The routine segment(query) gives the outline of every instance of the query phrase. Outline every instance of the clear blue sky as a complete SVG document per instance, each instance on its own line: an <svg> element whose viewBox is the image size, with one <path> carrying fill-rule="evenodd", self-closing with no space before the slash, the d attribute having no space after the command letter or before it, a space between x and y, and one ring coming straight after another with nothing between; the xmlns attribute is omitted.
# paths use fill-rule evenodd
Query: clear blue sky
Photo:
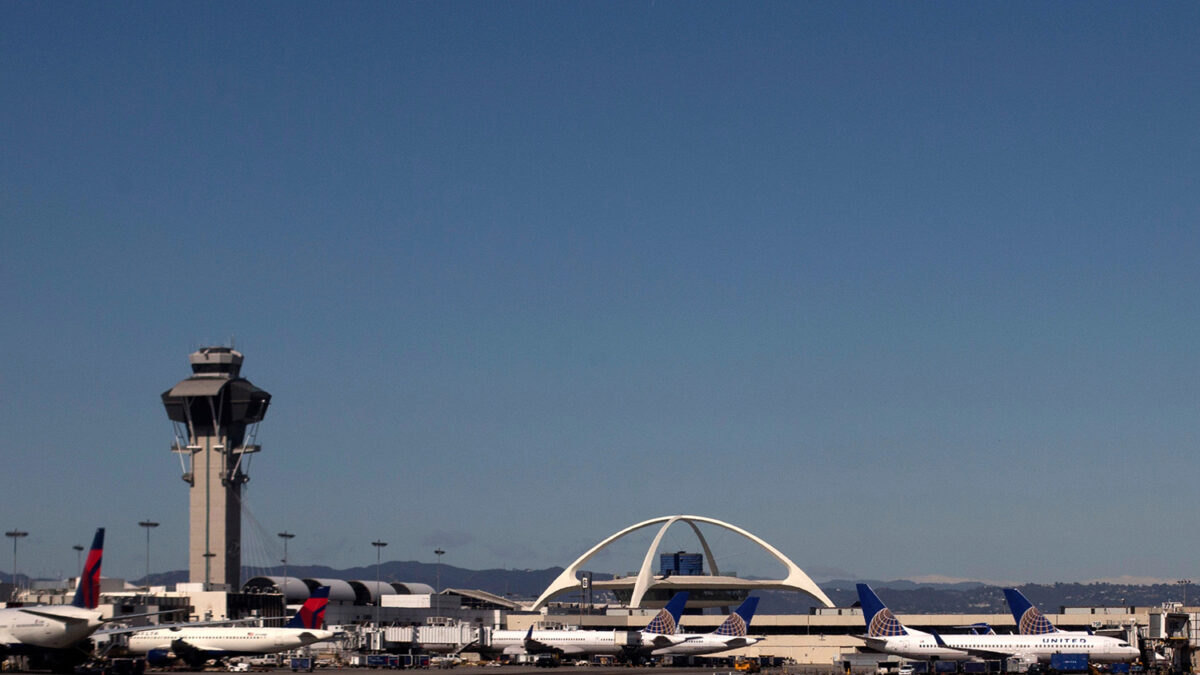
<svg viewBox="0 0 1200 675"><path fill-rule="evenodd" d="M33 532L21 545L22 572L74 574L74 551L99 524L110 528L105 574L139 578L145 561L140 518L155 518L153 568L185 568L186 494L159 394L188 374L186 355L201 344L237 342L250 380L274 394L246 497L266 536L245 546L271 561L276 531L293 530L292 561L347 567L375 563L371 539L388 539L387 558L431 561L438 545L452 566L529 568L565 564L600 538L642 518L685 512L724 519L762 535L816 576L912 577L925 575L1019 581L1198 576L1196 494L1200 409L1200 6L1188 3L658 3L0 3L0 247L2 526Z"/></svg>

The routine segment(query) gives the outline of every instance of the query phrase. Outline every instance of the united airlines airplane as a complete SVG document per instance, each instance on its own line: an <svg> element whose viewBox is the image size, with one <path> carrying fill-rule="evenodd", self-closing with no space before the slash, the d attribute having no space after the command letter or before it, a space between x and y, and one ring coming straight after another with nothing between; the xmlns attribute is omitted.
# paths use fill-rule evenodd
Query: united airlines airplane
<svg viewBox="0 0 1200 675"><path fill-rule="evenodd" d="M284 627L254 627L208 626L190 627L184 624L171 627L145 630L132 634L128 642L128 651L133 654L145 654L151 664L161 663L170 659L172 654L194 668L200 668L209 660L242 655L258 655L287 651L334 638L334 632L323 629L325 607L328 602L329 586L322 586L314 590L311 596Z"/></svg>
<svg viewBox="0 0 1200 675"><path fill-rule="evenodd" d="M857 584L857 590L865 621L867 633L857 637L867 643L868 648L879 652L899 655L908 658L923 660L937 659L942 660L970 660L971 656L966 652L946 647L932 634L903 626L895 616L882 602L867 584Z"/></svg>
<svg viewBox="0 0 1200 675"><path fill-rule="evenodd" d="M749 646L759 642L762 638L748 636L748 629L758 603L758 597L749 597L733 612L725 620L715 631L706 634L676 633L674 637L683 641L670 646L654 650L651 655L698 655L716 653Z"/></svg>
<svg viewBox="0 0 1200 675"><path fill-rule="evenodd" d="M942 636L935 632L925 633L903 626L866 584L857 585L868 633L863 639L872 649L914 658L933 658L963 660L967 658L992 659L1017 658L1024 662L1049 662L1052 655L1064 653L1088 655L1090 661L1105 663L1130 662L1138 658L1140 651L1127 642L1116 638L1074 633L1054 633L1030 635L964 634ZM931 637L934 645L927 644Z"/></svg>
<svg viewBox="0 0 1200 675"><path fill-rule="evenodd" d="M531 627L528 631L496 630L491 632L491 649L500 651L505 654L528 654L551 653L576 656L599 654L606 655L622 655L630 657L683 641L675 635L688 595L687 591L677 593L641 631L601 630L535 630Z"/></svg>

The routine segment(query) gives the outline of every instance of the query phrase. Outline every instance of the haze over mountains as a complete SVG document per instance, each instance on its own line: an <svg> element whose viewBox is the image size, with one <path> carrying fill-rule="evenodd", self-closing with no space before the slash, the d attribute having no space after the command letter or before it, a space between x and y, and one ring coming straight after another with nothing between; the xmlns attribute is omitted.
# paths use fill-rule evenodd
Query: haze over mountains
<svg viewBox="0 0 1200 675"><path fill-rule="evenodd" d="M1007 613L1007 609L1000 586L970 581L931 583L906 580L855 580L838 579L818 583L837 607L849 607L857 602L855 583L869 583L896 613ZM392 561L380 564L378 572L380 580L424 583L442 588L474 589L516 599L534 599L560 574L563 568L471 570L447 565L439 565L412 561ZM1183 589L1176 583L1138 584L1092 582L1086 583L1023 584L1017 586L1034 603L1049 612L1057 612L1062 606L1156 606L1162 603L1183 600ZM782 614L807 613L814 602L802 594L780 591L757 592L761 599L759 612ZM376 578L376 567L372 565L341 569L319 566L292 565L287 570L292 577L372 580ZM150 580L153 585L168 585L187 581L187 571L180 570L151 575ZM243 581L257 575L282 575L282 568L263 569L243 568ZM577 601L578 595L565 594L558 599L564 601ZM596 573L597 580L612 576ZM130 579L132 583L144 583L144 579ZM8 580L8 575L0 573L0 579Z"/></svg>

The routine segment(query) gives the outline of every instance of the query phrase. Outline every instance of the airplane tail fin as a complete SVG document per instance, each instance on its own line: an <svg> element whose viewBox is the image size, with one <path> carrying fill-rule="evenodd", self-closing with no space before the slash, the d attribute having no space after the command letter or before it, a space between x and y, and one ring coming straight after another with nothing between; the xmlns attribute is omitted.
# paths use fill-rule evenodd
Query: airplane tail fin
<svg viewBox="0 0 1200 675"><path fill-rule="evenodd" d="M99 604L101 568L105 528L98 528L77 583L77 589L71 605L82 608L95 609Z"/></svg>
<svg viewBox="0 0 1200 675"><path fill-rule="evenodd" d="M679 625L679 620L689 596L688 591L681 591L675 594L663 609L659 611L647 625L643 632L652 634L671 635L675 634Z"/></svg>
<svg viewBox="0 0 1200 675"><path fill-rule="evenodd" d="M749 626L758 604L759 597L748 597L734 612L730 614L720 626L714 631L715 635L734 637L745 637L748 633Z"/></svg>
<svg viewBox="0 0 1200 675"><path fill-rule="evenodd" d="M883 603L869 586L865 584L856 584L867 630L868 637L890 637L908 634L903 626Z"/></svg>
<svg viewBox="0 0 1200 675"><path fill-rule="evenodd" d="M1057 628L1018 590L1014 588L1004 588L1005 597L1018 628L1018 634L1027 635L1038 635L1058 632Z"/></svg>
<svg viewBox="0 0 1200 675"><path fill-rule="evenodd" d="M284 627L291 628L301 628L321 630L324 626L324 616L329 597L330 587L322 586L315 589L299 610Z"/></svg>

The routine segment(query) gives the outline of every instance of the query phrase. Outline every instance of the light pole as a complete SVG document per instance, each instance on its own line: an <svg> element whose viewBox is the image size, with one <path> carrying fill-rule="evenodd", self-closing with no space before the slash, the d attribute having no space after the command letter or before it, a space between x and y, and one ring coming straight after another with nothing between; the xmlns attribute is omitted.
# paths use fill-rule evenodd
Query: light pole
<svg viewBox="0 0 1200 675"><path fill-rule="evenodd" d="M288 569L288 546L289 540L297 536L284 530L276 535L283 539L284 549L284 556L282 560L284 565L283 584L282 590L284 598L284 605L287 606L287 591L288 579L287 575Z"/></svg>
<svg viewBox="0 0 1200 675"><path fill-rule="evenodd" d="M12 574L13 590L13 594L15 598L18 587L17 574L17 543L19 539L28 536L29 532L14 529L10 531L5 532L6 536L13 539L13 570Z"/></svg>
<svg viewBox="0 0 1200 675"><path fill-rule="evenodd" d="M71 547L76 551L77 555L77 564L76 569L82 570L81 554L84 549L85 548L81 545L76 544Z"/></svg>
<svg viewBox="0 0 1200 675"><path fill-rule="evenodd" d="M435 615L440 617L440 578L441 556L445 554L444 550L439 548L435 550L435 555L437 556L436 579L435 610Z"/></svg>
<svg viewBox="0 0 1200 675"><path fill-rule="evenodd" d="M150 533L152 529L158 527L160 523L148 520L139 521L138 525L146 529L146 570L145 585L149 590L150 582Z"/></svg>
<svg viewBox="0 0 1200 675"><path fill-rule="evenodd" d="M1183 587L1183 606L1186 612L1187 602L1187 589L1191 582L1191 579L1182 579L1177 582Z"/></svg>
<svg viewBox="0 0 1200 675"><path fill-rule="evenodd" d="M377 597L376 620L376 629L380 629L380 612L382 595L380 591L380 557L382 548L387 546L387 542L379 541L375 541L371 544L376 548L377 554L377 581L375 590Z"/></svg>

